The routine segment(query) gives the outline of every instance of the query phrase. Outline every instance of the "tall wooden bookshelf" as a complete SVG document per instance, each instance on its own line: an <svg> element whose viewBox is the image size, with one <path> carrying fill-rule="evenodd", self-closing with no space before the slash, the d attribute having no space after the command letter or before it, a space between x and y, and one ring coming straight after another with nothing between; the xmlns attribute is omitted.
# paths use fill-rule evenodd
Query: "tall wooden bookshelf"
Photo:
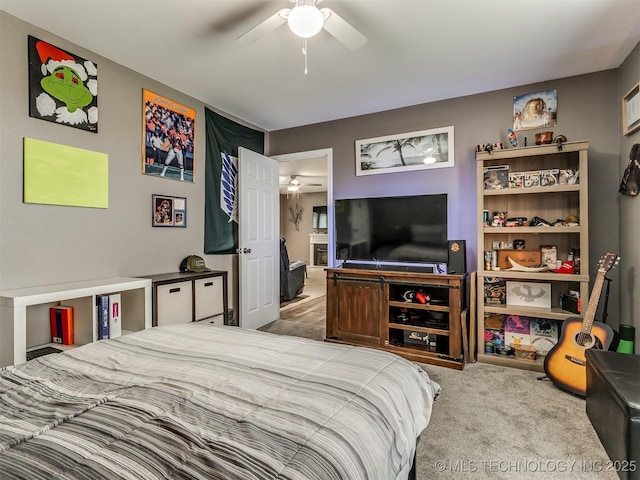
<svg viewBox="0 0 640 480"><path fill-rule="evenodd" d="M485 352L485 318L492 315L516 315L556 321L559 333L562 321L579 315L561 308L559 295L578 290L585 312L589 296L588 193L588 141L573 142L507 149L490 152L480 152L476 153L478 182L477 195L478 214L477 283L478 361L539 371L543 370L544 356L537 356L536 360L524 360L501 354ZM557 258L563 261L567 259L572 249L580 248L580 274L565 274L549 272L526 272L507 269L495 270L486 268L484 253L493 251L496 244L509 246L517 239L525 240L525 250L532 251L546 245L556 245ZM487 302L485 296L485 283L497 278L512 281L551 284L551 308L511 305ZM574 183L566 183L559 178L550 185L511 187L492 189L484 188L484 174L488 167L508 166L509 173L552 170L579 172L578 180ZM507 212L507 218L526 217L527 221L521 226L492 226L494 212ZM527 226L533 217L539 217L551 223L559 219L565 219L572 215L579 218L579 225L539 226ZM484 211L489 211L489 224L484 221Z"/></svg>

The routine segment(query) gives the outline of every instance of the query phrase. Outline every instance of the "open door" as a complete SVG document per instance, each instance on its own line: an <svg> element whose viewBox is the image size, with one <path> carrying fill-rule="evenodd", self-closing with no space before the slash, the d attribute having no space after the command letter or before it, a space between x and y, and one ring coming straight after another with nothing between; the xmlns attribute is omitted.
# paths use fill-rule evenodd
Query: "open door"
<svg viewBox="0 0 640 480"><path fill-rule="evenodd" d="M239 325L244 328L256 329L279 318L279 170L277 161L241 147L238 154L239 176L238 186L239 190L238 196L239 276Z"/></svg>

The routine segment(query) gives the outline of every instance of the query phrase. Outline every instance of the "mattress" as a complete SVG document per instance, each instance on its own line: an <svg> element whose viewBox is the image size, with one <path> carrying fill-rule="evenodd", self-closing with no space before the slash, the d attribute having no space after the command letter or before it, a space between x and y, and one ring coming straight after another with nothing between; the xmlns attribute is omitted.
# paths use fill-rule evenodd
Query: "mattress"
<svg viewBox="0 0 640 480"><path fill-rule="evenodd" d="M156 327L114 339L102 341L0 370L0 477L4 479L245 479L311 479L324 480L405 479L411 469L417 438L427 425L440 388L420 367L396 355L373 349L333 344L233 327L194 323Z"/></svg>

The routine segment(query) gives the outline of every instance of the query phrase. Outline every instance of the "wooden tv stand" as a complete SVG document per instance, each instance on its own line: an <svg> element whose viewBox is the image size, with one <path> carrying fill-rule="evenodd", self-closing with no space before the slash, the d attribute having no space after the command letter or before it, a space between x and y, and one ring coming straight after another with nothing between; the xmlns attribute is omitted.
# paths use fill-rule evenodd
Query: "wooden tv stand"
<svg viewBox="0 0 640 480"><path fill-rule="evenodd" d="M349 268L330 268L325 270L327 283L326 341L371 347L395 353L412 361L449 367L462 370L465 359L463 352L463 340L466 336L466 309L464 309L466 274L441 274L376 270L364 270ZM426 303L405 300L406 292L421 292L431 299Z"/></svg>

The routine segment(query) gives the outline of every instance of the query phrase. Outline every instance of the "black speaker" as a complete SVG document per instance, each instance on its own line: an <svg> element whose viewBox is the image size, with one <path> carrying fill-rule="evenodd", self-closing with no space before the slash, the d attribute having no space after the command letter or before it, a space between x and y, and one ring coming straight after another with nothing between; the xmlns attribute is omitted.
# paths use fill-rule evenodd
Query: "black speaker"
<svg viewBox="0 0 640 480"><path fill-rule="evenodd" d="M466 240L448 240L448 252L447 273L452 274L454 273L459 274L467 272L466 263Z"/></svg>

